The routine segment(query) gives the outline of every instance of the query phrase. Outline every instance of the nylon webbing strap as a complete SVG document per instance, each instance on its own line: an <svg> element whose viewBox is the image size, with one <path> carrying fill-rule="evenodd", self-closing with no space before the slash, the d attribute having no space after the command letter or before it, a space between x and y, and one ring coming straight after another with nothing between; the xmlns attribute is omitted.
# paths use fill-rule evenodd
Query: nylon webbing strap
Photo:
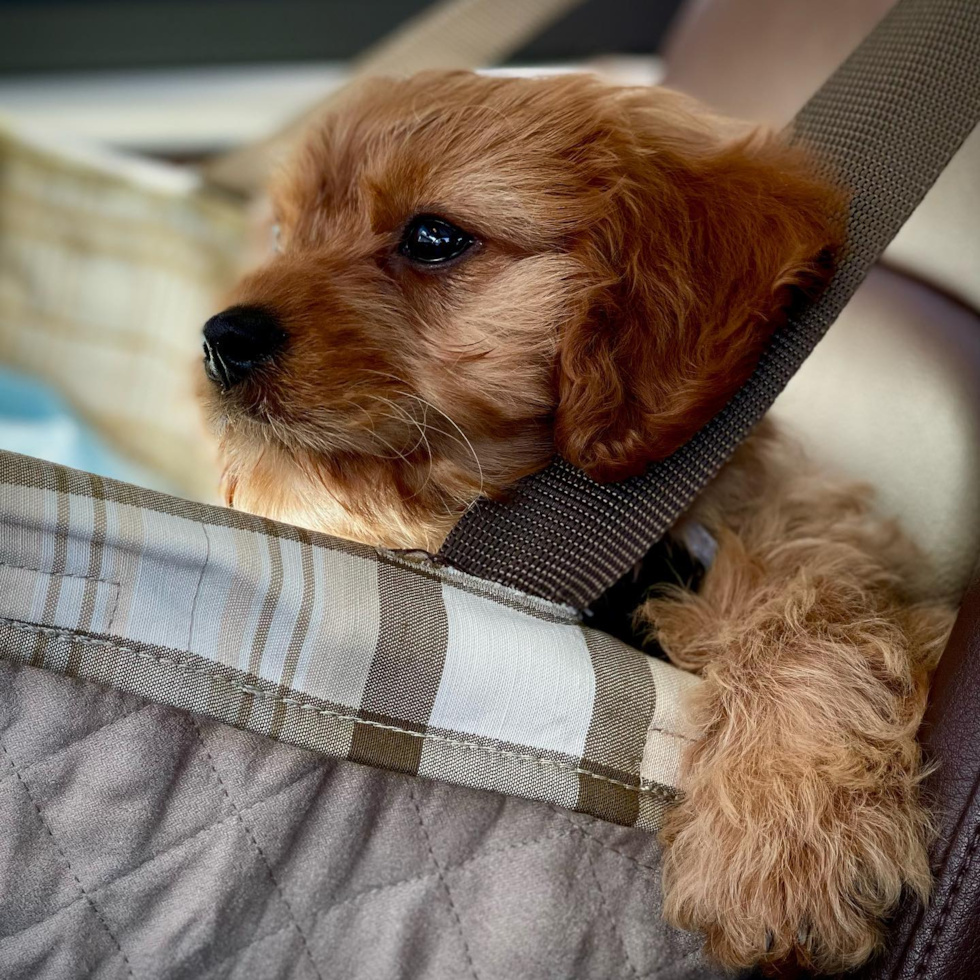
<svg viewBox="0 0 980 980"><path fill-rule="evenodd" d="M841 311L862 280L980 118L980 0L901 0L798 114L791 127L793 138L814 146L827 162L827 170L851 190L848 246L834 278L822 296L777 332L753 376L719 415L680 450L639 477L617 484L599 485L562 460L521 483L507 503L479 501L455 528L440 554L468 573L583 609L633 566L682 514L766 411Z"/></svg>

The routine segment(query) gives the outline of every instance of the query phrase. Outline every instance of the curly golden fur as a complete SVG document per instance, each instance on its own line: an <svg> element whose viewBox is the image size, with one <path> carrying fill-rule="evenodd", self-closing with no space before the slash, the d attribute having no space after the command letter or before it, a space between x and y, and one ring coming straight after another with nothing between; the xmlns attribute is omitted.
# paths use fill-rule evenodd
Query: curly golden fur
<svg viewBox="0 0 980 980"><path fill-rule="evenodd" d="M843 484L818 473L771 425L763 425L696 505L691 516L718 535L718 553L697 594L673 588L647 601L638 613L676 664L705 678L686 707L692 728L701 736L684 759L685 797L669 815L665 829L665 912L675 924L706 933L708 950L720 961L733 966L792 958L819 972L837 972L861 964L882 942L881 920L895 908L905 887L925 900L931 883L926 848L930 824L917 794L923 768L916 738L931 674L952 624L952 611L922 588L924 562L894 524L874 516L869 488Z"/></svg>
<svg viewBox="0 0 980 980"><path fill-rule="evenodd" d="M282 235L281 252L241 282L233 301L273 316L287 338L282 349L227 391L213 385L206 400L223 448L228 503L372 544L435 550L467 507L481 494L496 497L561 454L599 480L620 480L672 452L719 410L746 377L795 295L824 283L840 232L827 215L840 211L837 193L812 176L805 156L771 136L716 118L682 96L661 89L612 89L585 75L529 80L435 73L360 85L319 122L272 191ZM873 515L867 493L821 477L764 425L688 515L715 533L719 551L700 592L661 592L637 611L674 662L705 677L689 709L697 740L684 762L684 797L665 829L665 907L671 922L706 933L709 951L731 966L793 960L827 972L855 965L872 953L902 888L928 893L927 820L917 795L922 766L915 738L929 674L949 626L949 611L918 588L918 562L896 528ZM454 260L425 268L398 248L414 216L436 214L468 232L474 245Z"/></svg>

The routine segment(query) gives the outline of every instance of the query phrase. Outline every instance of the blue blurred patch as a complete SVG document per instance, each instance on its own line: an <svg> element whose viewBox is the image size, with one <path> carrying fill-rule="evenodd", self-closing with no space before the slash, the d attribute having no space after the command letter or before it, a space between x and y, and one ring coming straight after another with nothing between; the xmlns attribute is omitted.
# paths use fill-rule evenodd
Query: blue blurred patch
<svg viewBox="0 0 980 980"><path fill-rule="evenodd" d="M104 444L78 417L61 397L49 387L22 374L0 367L0 448L62 464L70 467L145 486L159 487L161 481L143 468L130 462Z"/></svg>

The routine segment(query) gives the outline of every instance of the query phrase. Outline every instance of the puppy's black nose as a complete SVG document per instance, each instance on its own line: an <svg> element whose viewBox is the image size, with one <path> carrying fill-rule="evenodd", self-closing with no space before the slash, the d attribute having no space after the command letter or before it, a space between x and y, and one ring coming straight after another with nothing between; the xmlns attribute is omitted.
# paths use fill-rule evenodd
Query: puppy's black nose
<svg viewBox="0 0 980 980"><path fill-rule="evenodd" d="M286 335L272 314L258 307L234 306L210 318L203 328L204 340L205 370L209 378L227 389L244 379L257 365L270 359L284 344Z"/></svg>

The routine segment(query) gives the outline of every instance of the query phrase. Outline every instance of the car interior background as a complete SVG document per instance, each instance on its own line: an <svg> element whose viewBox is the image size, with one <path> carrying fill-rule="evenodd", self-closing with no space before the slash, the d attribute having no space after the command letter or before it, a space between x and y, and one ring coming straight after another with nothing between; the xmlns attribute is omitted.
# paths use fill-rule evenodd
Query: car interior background
<svg viewBox="0 0 980 980"><path fill-rule="evenodd" d="M511 790L505 776L467 775L459 786L357 765L377 750L314 752L315 740L269 741L258 722L232 729L240 701L196 716L152 686L114 691L36 667L61 654L52 647L26 668L0 657L0 825L21 842L3 857L13 886L0 901L0 975L19 976L97 976L324 976L388 976L391 962L411 963L406 975L721 977L700 955L697 940L657 924L659 858L655 838L639 817L626 827L557 805L546 792ZM360 2L0 0L0 448L214 505L218 472L193 396L200 327L241 269L266 248L267 220L259 198L248 203L202 178L218 155L264 140L342 84L360 54L429 6L425 0ZM876 487L880 500L935 563L944 589L963 607L938 673L923 738L938 765L929 787L937 799L936 894L928 910L902 909L885 954L858 976L967 978L980 971L980 805L974 797L980 772L980 583L975 574L980 542L980 132L972 134L773 409L818 462ZM783 126L889 9L894 0L824 0L818 17L807 0L582 0L558 5L492 69L515 72L591 69L619 82L675 86L726 114ZM128 842L83 816L114 800ZM2 483L26 487L55 477L12 464ZM112 738L124 741L127 755L100 771L99 752ZM89 599L112 622L107 584ZM654 680L658 692L684 683L665 673ZM506 947L516 929L533 956Z"/></svg>

